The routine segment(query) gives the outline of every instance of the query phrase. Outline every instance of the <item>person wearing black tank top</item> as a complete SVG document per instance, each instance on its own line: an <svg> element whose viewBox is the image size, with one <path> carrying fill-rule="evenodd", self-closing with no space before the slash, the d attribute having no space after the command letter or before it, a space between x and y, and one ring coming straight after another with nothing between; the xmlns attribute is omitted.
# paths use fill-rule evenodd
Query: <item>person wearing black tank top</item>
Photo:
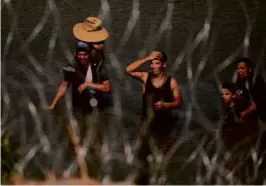
<svg viewBox="0 0 266 186"><path fill-rule="evenodd" d="M139 145L137 149L137 154L136 156L140 166L135 182L137 184L149 184L149 169L147 157L152 154L150 144L151 139L153 140L155 145L159 151L163 154L167 153L176 140L174 136L170 134L173 131L175 123L172 114L172 109L177 109L181 107L182 103L180 90L176 79L170 76L167 76L165 72L167 57L165 53L158 51L153 51L147 56L135 61L127 66L126 71L130 76L141 81L143 90L143 109L141 121L141 125ZM146 63L150 63L151 72L145 72L137 71L135 70Z"/></svg>

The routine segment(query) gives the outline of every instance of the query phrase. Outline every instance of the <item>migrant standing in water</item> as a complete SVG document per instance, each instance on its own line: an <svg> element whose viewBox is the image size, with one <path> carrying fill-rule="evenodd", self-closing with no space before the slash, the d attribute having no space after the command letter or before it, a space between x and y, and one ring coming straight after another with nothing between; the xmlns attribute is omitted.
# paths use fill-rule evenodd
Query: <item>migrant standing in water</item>
<svg viewBox="0 0 266 186"><path fill-rule="evenodd" d="M244 117L255 110L257 112L259 119L265 123L266 123L266 83L265 81L260 74L255 75L253 69L251 60L248 58L240 58L236 60L237 81L236 82L239 94L245 96L244 92L248 92L248 94L250 94L253 103L250 108L242 113L243 117Z"/></svg>
<svg viewBox="0 0 266 186"><path fill-rule="evenodd" d="M53 110L58 102L65 94L68 87L72 84L72 107L74 116L77 120L80 131L80 136L81 142L86 135L88 126L88 118L95 108L102 112L108 104L104 98L106 94L110 93L111 90L110 81L103 65L104 59L103 51L104 47L103 43L109 36L108 32L101 26L101 21L97 18L93 17L89 17L82 23L76 24L73 28L74 35L77 40L76 45L75 60L74 64L67 64L63 69L64 75L64 79L59 86L55 97L49 106L49 110ZM101 126L93 126L96 138L95 143L98 143L92 145L93 153L98 152L101 145L102 138L101 137ZM96 168L93 172L97 174Z"/></svg>
<svg viewBox="0 0 266 186"><path fill-rule="evenodd" d="M255 112L250 113L244 117L241 114L250 107L250 100L245 97L238 95L237 89L236 85L230 82L226 82L222 84L221 91L221 95L224 103L225 109L225 113L224 118L221 135L225 146L226 150L231 152L231 157L227 160L226 165L229 169L233 169L238 166L242 164L245 166L243 168L239 168L244 171L242 175L245 182L252 178L252 160L249 154L251 149L255 147L258 135L259 127L257 121L257 116Z"/></svg>
<svg viewBox="0 0 266 186"><path fill-rule="evenodd" d="M247 115L255 110L259 120L262 125L262 130L259 130L257 136L259 136L257 144L259 144L258 149L258 157L262 157L262 162L259 168L259 174L264 176L266 173L266 133L265 129L266 125L266 81L261 75L263 69L265 73L265 68L261 68L256 75L254 72L252 61L248 58L239 58L236 60L237 82L236 80L237 89L239 95L250 95L244 97L250 97L252 101L252 106L245 110L243 116ZM253 131L256 129L256 125L250 125L250 130ZM241 94L248 91L248 94Z"/></svg>
<svg viewBox="0 0 266 186"><path fill-rule="evenodd" d="M104 58L104 52L103 54L104 45L103 43L109 36L108 32L101 25L101 21L97 18L93 17L89 17L82 23L76 24L73 28L73 33L76 39L78 40L76 44L75 61L74 65L70 64L63 68L64 74L64 79L59 86L56 96L48 108L52 111L60 99L64 96L68 87L72 82L72 101L74 112L84 115L91 112L93 105L98 105L99 108L103 108L104 105L101 101L101 94L110 92L110 82L106 72L103 66Z"/></svg>
<svg viewBox="0 0 266 186"><path fill-rule="evenodd" d="M222 130L222 136L224 139L225 144L227 148L232 148L239 143L247 138L252 138L256 137L257 134L259 129L257 122L257 116L255 112L251 113L247 116L243 118L241 114L244 111L250 107L250 102L243 97L240 97L237 93L237 89L236 85L230 82L226 82L222 84L221 93L221 95L223 100L225 111L225 115Z"/></svg>
<svg viewBox="0 0 266 186"><path fill-rule="evenodd" d="M135 180L136 184L149 184L149 169L148 165L147 158L151 153L151 150L149 142L151 138L154 139L156 145L160 151L164 154L168 151L175 141L177 139L170 134L174 128L175 122L172 115L172 109L176 109L181 107L182 102L181 95L177 81L175 78L166 75L165 70L167 59L167 57L165 53L157 51L153 51L147 56L136 61L132 63L127 66L126 71L130 76L137 79L141 81L143 89L143 107L142 124L140 134L140 139L141 144L137 151L137 158L140 164L139 174ZM141 66L148 63L150 63L151 72L143 72L137 71L135 70Z"/></svg>

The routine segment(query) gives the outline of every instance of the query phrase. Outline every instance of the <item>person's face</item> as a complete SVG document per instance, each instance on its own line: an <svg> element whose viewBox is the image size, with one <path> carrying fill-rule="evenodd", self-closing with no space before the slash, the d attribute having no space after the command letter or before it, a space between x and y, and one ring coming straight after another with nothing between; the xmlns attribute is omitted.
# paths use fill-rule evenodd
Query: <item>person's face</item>
<svg viewBox="0 0 266 186"><path fill-rule="evenodd" d="M228 89L222 88L221 95L223 100L226 105L230 105L230 104L232 101L234 96Z"/></svg>
<svg viewBox="0 0 266 186"><path fill-rule="evenodd" d="M153 59L155 60L152 60L150 67L152 71L152 72L154 75L158 75L162 72L163 72L164 69L166 65L167 64L162 62L158 59Z"/></svg>
<svg viewBox="0 0 266 186"><path fill-rule="evenodd" d="M243 79L247 77L251 71L250 67L249 69L246 63L245 62L241 62L237 64L237 69L236 69L238 77L238 78Z"/></svg>
<svg viewBox="0 0 266 186"><path fill-rule="evenodd" d="M84 51L80 51L76 53L76 57L79 63L83 65L86 65L88 62L89 56L88 52Z"/></svg>

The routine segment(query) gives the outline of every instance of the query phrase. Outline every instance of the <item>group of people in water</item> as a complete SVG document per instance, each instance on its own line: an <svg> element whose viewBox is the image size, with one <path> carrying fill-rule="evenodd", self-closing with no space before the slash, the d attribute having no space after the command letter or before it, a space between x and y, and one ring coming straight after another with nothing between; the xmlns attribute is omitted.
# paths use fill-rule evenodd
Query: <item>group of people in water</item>
<svg viewBox="0 0 266 186"><path fill-rule="evenodd" d="M167 55L161 51L153 51L147 55L129 64L126 68L126 73L135 79L139 80L142 86L143 104L143 108L139 138L141 143L138 147L136 155L140 171L135 180L137 184L149 184L149 171L147 158L151 153L150 142L152 138L154 143L163 154L167 153L177 139L172 133L175 123L174 119L171 113L173 109L179 109L182 105L182 97L177 80L173 77L167 75L165 70L167 63ZM65 94L68 87L72 84L72 105L74 115L77 119L82 118L78 122L81 128L86 124L85 119L96 109L102 112L107 106L105 100L105 95L111 93L111 83L104 65L105 64L104 49L104 41L109 37L109 33L102 25L101 20L95 17L88 17L84 22L76 24L73 28L73 33L76 40L75 63L66 65L63 69L64 78L60 84L54 99L49 106L50 111L54 109L58 102ZM224 120L221 132L225 145L230 148L247 136L257 137L261 130L259 123L266 124L266 84L264 79L259 75L254 73L250 58L240 58L236 60L237 82L226 82L221 84L221 96L224 107ZM141 66L149 63L151 71L147 72L138 70Z"/></svg>

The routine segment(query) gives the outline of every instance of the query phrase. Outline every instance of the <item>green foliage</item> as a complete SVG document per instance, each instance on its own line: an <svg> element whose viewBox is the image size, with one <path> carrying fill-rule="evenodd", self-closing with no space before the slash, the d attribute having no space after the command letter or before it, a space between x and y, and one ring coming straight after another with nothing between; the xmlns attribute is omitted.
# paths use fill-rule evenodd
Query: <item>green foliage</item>
<svg viewBox="0 0 266 186"><path fill-rule="evenodd" d="M1 182L4 184L8 183L11 173L13 172L15 163L19 160L19 155L20 154L16 153L16 147L15 145L11 143L11 133L9 132L5 132L1 134Z"/></svg>

